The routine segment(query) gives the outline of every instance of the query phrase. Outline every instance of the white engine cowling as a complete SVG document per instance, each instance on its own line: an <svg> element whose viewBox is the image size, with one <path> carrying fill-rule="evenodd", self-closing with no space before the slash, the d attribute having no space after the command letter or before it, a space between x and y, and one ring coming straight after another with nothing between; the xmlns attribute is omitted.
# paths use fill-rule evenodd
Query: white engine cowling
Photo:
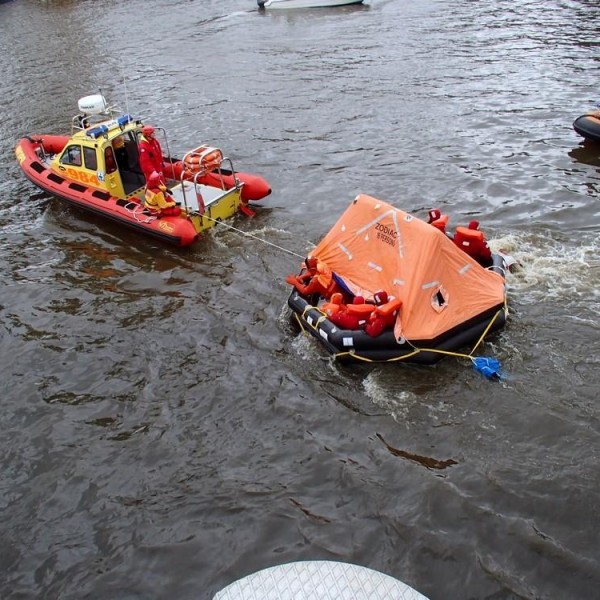
<svg viewBox="0 0 600 600"><path fill-rule="evenodd" d="M98 94L82 97L78 102L79 111L88 115L96 115L105 113L108 107L108 105L103 95Z"/></svg>

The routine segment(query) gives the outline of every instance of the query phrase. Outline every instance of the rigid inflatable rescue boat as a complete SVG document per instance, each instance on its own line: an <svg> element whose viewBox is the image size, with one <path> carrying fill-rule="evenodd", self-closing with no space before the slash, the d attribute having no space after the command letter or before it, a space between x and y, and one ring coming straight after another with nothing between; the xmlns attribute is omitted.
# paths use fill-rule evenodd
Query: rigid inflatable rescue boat
<svg viewBox="0 0 600 600"><path fill-rule="evenodd" d="M260 176L235 171L231 160L223 156L220 149L202 145L185 153L181 159L170 156L166 133L160 128L162 142L167 151L163 159L163 170L170 193L182 210L179 216L160 216L144 207L145 178L140 168L139 141L142 134L142 122L109 106L101 93L79 99L79 114L72 118L71 135L31 135L20 140L15 149L17 159L25 175L39 188L73 205L78 206L126 226L177 246L186 246L194 242L200 233L241 211L247 214L253 214L247 203L262 199L271 192L269 184Z"/></svg>
<svg viewBox="0 0 600 600"><path fill-rule="evenodd" d="M596 142L600 142L600 110L595 111L579 117L573 122L573 127L576 132L587 140Z"/></svg>
<svg viewBox="0 0 600 600"><path fill-rule="evenodd" d="M316 264L317 285L308 290L288 277L288 282L295 283L287 302L293 317L303 330L308 331L338 360L375 362L400 361L422 364L432 364L461 348L471 346L473 352L488 334L502 328L508 315L504 275L508 266L501 255L493 254L487 268L460 247L464 240L458 242L435 226L375 198L359 194L306 260L307 272L312 261ZM302 272L295 278L302 280ZM379 296L385 296L383 304Z"/></svg>

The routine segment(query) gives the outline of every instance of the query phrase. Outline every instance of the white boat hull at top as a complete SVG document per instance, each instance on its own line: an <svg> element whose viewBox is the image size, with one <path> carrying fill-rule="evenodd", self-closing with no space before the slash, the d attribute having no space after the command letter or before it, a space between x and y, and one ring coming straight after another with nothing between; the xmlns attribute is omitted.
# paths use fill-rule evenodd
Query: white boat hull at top
<svg viewBox="0 0 600 600"><path fill-rule="evenodd" d="M332 7L363 3L363 0L258 0L258 4L259 8L264 8L272 10L277 9L290 9L311 8Z"/></svg>

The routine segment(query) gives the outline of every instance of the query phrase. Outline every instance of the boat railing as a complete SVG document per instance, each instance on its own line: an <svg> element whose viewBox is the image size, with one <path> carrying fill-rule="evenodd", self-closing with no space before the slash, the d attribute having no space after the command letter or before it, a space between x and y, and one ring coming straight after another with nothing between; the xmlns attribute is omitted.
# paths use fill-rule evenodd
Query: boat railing
<svg viewBox="0 0 600 600"><path fill-rule="evenodd" d="M117 106L108 106L106 109L99 113L95 114L79 113L72 118L71 131L71 136L78 131L84 131L94 126L104 122L118 118L123 115L123 111Z"/></svg>
<svg viewBox="0 0 600 600"><path fill-rule="evenodd" d="M191 182L193 185L193 190L196 198L202 197L202 193L201 186L204 185L209 188L217 189L217 186L204 184L199 180L209 172L215 173L219 179L220 184L221 194L210 199L206 208L211 204L218 202L222 198L233 192L240 192L242 184L235 175L232 159L224 156L221 161L221 165L215 169L201 169L197 172L193 174L193 179L190 180L190 171L182 170L180 178L180 187L185 210L189 213L198 213L197 209L191 205L187 198L188 190L186 190L185 182ZM229 168L225 169L231 172L235 183L228 188L225 182L221 168L224 162Z"/></svg>

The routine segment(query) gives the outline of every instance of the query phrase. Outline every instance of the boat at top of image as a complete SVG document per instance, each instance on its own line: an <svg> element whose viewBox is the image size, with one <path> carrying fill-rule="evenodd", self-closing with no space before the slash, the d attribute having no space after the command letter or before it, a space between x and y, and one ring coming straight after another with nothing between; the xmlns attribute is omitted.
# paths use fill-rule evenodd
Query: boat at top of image
<svg viewBox="0 0 600 600"><path fill-rule="evenodd" d="M364 0L257 0L259 8L273 10L297 9L314 8L322 8L343 6L357 4L362 4Z"/></svg>
<svg viewBox="0 0 600 600"><path fill-rule="evenodd" d="M427 222L370 196L359 194L307 258L298 275L289 275L286 281L294 286L287 301L293 317L303 330L309 332L335 358L341 361L385 362L400 361L421 364L432 364L464 347L471 346L471 354L488 334L504 326L508 312L506 296L505 273L513 261L509 257L491 252L476 221L456 229L452 236L446 230L448 218L435 209Z"/></svg>
<svg viewBox="0 0 600 600"><path fill-rule="evenodd" d="M140 165L140 142L143 138L143 132L155 129L109 105L101 94L82 97L78 103L79 113L72 119L70 135L27 135L16 144L15 153L21 168L28 179L47 193L132 229L177 246L187 246L195 241L202 232L240 212L254 214L248 203L259 201L272 191L269 185L261 176L235 171L231 160L218 148L202 145L185 152L181 158L172 157L169 150L169 141L163 128L155 127L160 134L162 159L160 168L164 194L177 209L173 211L154 210L148 207L145 177Z"/></svg>
<svg viewBox="0 0 600 600"><path fill-rule="evenodd" d="M579 117L573 122L573 128L578 134L587 140L595 142L600 142L600 110L596 110Z"/></svg>

